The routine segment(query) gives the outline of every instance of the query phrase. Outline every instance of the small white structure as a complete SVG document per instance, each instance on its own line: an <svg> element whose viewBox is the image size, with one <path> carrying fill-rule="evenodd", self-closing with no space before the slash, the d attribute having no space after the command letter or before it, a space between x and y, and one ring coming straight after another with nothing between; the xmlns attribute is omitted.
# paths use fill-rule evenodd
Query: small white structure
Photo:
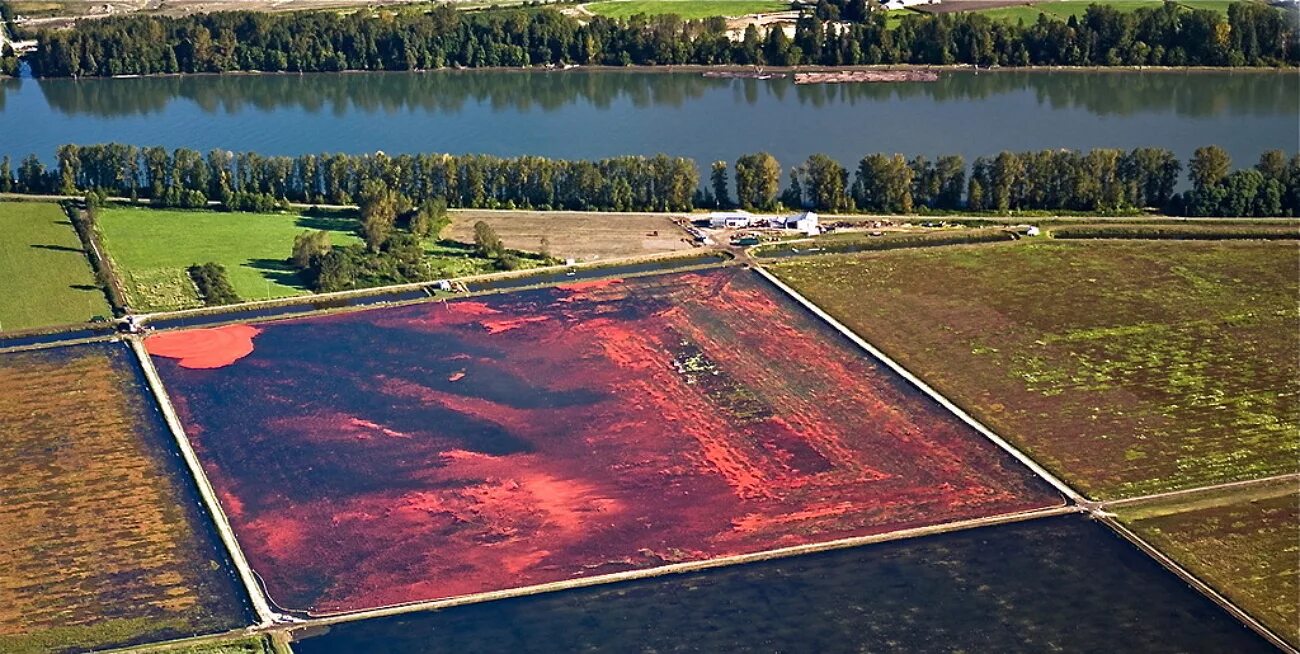
<svg viewBox="0 0 1300 654"><path fill-rule="evenodd" d="M1035 237L1040 235L1040 228L1036 226L1030 226L1025 230L1026 236Z"/></svg>
<svg viewBox="0 0 1300 654"><path fill-rule="evenodd" d="M755 221L753 214L743 210L725 212L711 212L708 216L709 227L715 229L730 228L746 228L751 226Z"/></svg>
<svg viewBox="0 0 1300 654"><path fill-rule="evenodd" d="M778 227L784 229L796 230L810 236L820 234L819 217L815 212L807 211L789 216L773 219L773 227Z"/></svg>

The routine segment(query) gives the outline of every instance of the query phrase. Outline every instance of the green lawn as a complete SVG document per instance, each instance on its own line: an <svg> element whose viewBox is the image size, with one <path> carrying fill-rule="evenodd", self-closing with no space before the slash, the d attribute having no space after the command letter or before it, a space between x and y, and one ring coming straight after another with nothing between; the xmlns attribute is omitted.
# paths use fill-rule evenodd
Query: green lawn
<svg viewBox="0 0 1300 654"><path fill-rule="evenodd" d="M1089 5L1096 0L1057 0L1057 1L982 10L978 12L989 17L1014 23L1022 19L1027 25L1036 22L1040 13L1046 14L1050 17L1064 21L1073 16L1081 18ZM1131 11L1141 8L1160 7L1164 0L1106 0L1105 4L1121 11ZM1228 6L1233 0L1183 0L1177 4L1184 7L1199 9L1212 9L1226 15Z"/></svg>
<svg viewBox="0 0 1300 654"><path fill-rule="evenodd" d="M586 8L595 14L612 18L625 18L638 14L654 15L659 14L676 14L686 19L698 19L721 16L738 16L757 13L764 13L788 10L791 3L771 0L606 0L587 4Z"/></svg>
<svg viewBox="0 0 1300 654"><path fill-rule="evenodd" d="M352 219L311 217L293 214L264 214L169 210L131 207L106 207L101 210L98 222L108 254L115 263L133 311L152 311L196 307L202 305L185 269L196 263L218 262L227 268L232 285L242 300L253 300L284 297L306 293L307 289L287 262L295 236L308 229L330 230L332 245L345 245L359 240L353 232L355 223Z"/></svg>
<svg viewBox="0 0 1300 654"><path fill-rule="evenodd" d="M131 309L140 313L202 306L196 290L185 269L196 263L216 262L225 266L235 291L243 301L288 297L310 293L288 262L294 238L305 230L329 230L332 245L339 246L361 242L355 232L356 220L344 214L310 216L291 213L266 214L154 209L143 207L108 207L101 209L98 222L106 248L122 279ZM493 271L494 262L478 256L470 245L444 240L429 242L425 247L434 276L444 278L459 277ZM520 264L526 268L541 265L541 261L524 258Z"/></svg>
<svg viewBox="0 0 1300 654"><path fill-rule="evenodd" d="M97 316L112 316L104 294L98 286L74 229L58 204L29 202L0 202L0 285L0 330L13 330L86 321Z"/></svg>

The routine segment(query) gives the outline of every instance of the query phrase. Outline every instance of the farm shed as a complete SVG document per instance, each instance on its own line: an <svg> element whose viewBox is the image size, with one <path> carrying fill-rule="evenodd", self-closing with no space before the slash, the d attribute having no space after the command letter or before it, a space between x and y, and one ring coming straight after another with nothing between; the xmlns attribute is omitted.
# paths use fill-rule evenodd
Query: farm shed
<svg viewBox="0 0 1300 654"><path fill-rule="evenodd" d="M755 216L747 211L737 210L738 211L720 212L711 212L708 217L710 227L715 229L724 228L743 228L751 226L755 221Z"/></svg>

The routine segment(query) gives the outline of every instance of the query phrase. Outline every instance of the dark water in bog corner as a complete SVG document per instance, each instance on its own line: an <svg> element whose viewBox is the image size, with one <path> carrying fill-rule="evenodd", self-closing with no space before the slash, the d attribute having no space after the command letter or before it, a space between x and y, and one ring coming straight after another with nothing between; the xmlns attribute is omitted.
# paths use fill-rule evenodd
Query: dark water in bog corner
<svg viewBox="0 0 1300 654"><path fill-rule="evenodd" d="M656 579L467 606L448 610L338 625L323 635L301 634L293 649L300 654L339 654L358 651L410 654L430 652L721 651L802 652L876 651L1261 652L1274 650L1263 640L1118 536L1080 516L1065 516Z"/></svg>
<svg viewBox="0 0 1300 654"><path fill-rule="evenodd" d="M708 80L693 72L570 71L566 72L452 71L429 73L210 76L103 80L7 80L0 84L0 155L19 156L34 152L49 160L58 144L114 141L201 149L219 148L288 155L312 152L442 152L582 158L661 153L691 157L701 164L767 149L788 166L818 151L848 163L875 151L935 155L957 153L971 158L1008 149L1163 146L1186 158L1198 145L1221 144L1240 163L1253 163L1262 150L1278 147L1294 151L1300 138L1300 77L1291 74L1236 72L1192 73L1073 72L951 72L935 83L794 86L792 80Z"/></svg>

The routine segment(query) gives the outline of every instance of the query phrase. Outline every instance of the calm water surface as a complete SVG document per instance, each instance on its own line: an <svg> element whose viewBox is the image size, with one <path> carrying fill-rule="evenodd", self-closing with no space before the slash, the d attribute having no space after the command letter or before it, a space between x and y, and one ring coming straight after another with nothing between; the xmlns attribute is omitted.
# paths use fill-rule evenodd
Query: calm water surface
<svg viewBox="0 0 1300 654"><path fill-rule="evenodd" d="M1267 643L1107 528L1077 516L1065 516L715 570L481 604L340 625L316 638L302 632L292 647L299 654L341 654L366 651L374 654L625 652L1237 652L1272 652Z"/></svg>
<svg viewBox="0 0 1300 654"><path fill-rule="evenodd" d="M818 151L850 163L875 150L932 155L958 153L971 157L1009 149L1163 146L1186 158L1196 146L1213 143L1224 145L1239 163L1252 163L1262 150L1277 147L1294 150L1300 137L1300 75L1247 73L1003 72L949 73L938 83L795 86L790 79L765 81L704 79L697 73L599 72L447 72L431 73L278 75L97 80L8 80L0 84L0 153L17 157L34 151L48 160L58 144L114 141L201 149L220 148L289 155L311 152L441 152L586 158L662 152L708 162L766 148L788 166Z"/></svg>

